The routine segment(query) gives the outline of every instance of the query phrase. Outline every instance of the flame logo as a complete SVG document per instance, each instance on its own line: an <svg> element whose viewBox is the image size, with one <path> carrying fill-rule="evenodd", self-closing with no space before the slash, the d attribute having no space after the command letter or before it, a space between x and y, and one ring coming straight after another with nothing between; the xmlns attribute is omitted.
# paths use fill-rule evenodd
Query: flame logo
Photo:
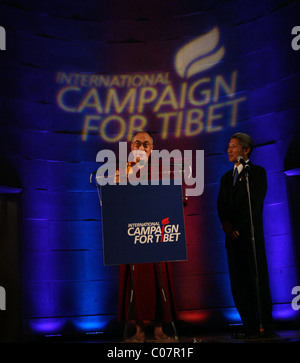
<svg viewBox="0 0 300 363"><path fill-rule="evenodd" d="M170 223L169 218L168 216L166 219L165 217L162 221L162 229L161 238L161 242L163 242L164 231L165 225Z"/></svg>
<svg viewBox="0 0 300 363"><path fill-rule="evenodd" d="M199 37L187 44L178 51L175 58L175 68L178 74L183 78L189 78L194 75L212 67L218 63L221 60L225 53L225 49L223 45L217 49L219 41L219 30L217 26L209 32Z"/></svg>
<svg viewBox="0 0 300 363"><path fill-rule="evenodd" d="M163 226L164 225L170 223L169 218L168 216L166 219L165 217L162 221Z"/></svg>

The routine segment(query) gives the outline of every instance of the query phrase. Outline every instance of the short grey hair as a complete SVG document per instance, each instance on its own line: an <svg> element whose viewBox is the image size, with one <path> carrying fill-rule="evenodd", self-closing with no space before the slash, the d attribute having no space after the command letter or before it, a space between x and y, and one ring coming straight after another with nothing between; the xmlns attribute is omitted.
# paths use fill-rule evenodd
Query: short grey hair
<svg viewBox="0 0 300 363"><path fill-rule="evenodd" d="M235 138L239 140L242 147L244 149L250 148L250 151L248 155L250 157L251 154L254 148L254 143L252 139L248 134L244 133L236 133L230 137L232 138L230 139Z"/></svg>

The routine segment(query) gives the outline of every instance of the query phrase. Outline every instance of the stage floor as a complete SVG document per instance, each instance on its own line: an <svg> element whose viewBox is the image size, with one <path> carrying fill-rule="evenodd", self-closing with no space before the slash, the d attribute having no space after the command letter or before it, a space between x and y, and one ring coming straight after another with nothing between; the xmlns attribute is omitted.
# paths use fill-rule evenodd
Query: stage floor
<svg viewBox="0 0 300 363"><path fill-rule="evenodd" d="M230 333L212 333L196 336L191 339L190 337L183 337L179 339L179 342L186 343L194 342L195 343L225 343L229 344L242 343L300 343L300 330L288 330L284 331L275 331L275 336L271 337L266 336L262 335L258 337L244 339L240 339L232 338Z"/></svg>
<svg viewBox="0 0 300 363"><path fill-rule="evenodd" d="M253 338L241 339L232 338L231 333L229 332L218 332L220 333L211 332L188 336L188 335L179 337L178 341L170 344L175 345L180 345L185 344L189 345L198 344L212 344L216 343L229 344L242 344L240 343L249 344L264 344L285 343L300 344L300 329L294 330L281 330L275 331L275 336L270 337L262 335L258 337ZM126 345L130 346L131 343L126 343L121 339L103 339L99 338L90 338L80 339L47 339L47 342L60 343L104 343L117 345L119 344ZM170 346L169 342L165 343L165 342L150 340L152 339L146 339L145 344L166 344Z"/></svg>

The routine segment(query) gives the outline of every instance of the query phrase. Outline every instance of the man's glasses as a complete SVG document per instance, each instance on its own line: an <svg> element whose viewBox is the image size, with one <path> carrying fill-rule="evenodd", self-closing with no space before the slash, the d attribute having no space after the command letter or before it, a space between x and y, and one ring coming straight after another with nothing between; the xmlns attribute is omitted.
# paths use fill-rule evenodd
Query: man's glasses
<svg viewBox="0 0 300 363"><path fill-rule="evenodd" d="M139 149L142 145L145 150L149 148L152 144L147 141L143 142L139 141L136 141L131 143L133 144L135 149Z"/></svg>

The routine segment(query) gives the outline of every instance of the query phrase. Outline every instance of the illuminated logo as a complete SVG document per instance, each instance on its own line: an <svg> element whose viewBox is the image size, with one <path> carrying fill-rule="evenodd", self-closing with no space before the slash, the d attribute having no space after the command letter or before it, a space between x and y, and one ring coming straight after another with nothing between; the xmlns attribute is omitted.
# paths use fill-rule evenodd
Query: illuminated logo
<svg viewBox="0 0 300 363"><path fill-rule="evenodd" d="M179 241L179 236L182 234L179 231L179 224L171 224L168 217L162 220L161 224L158 222L154 222L132 223L128 224L127 234L133 238L133 244L147 244L160 243L171 242L171 243Z"/></svg>
<svg viewBox="0 0 300 363"><path fill-rule="evenodd" d="M175 67L178 74L180 76L183 78L189 78L194 75L198 73L202 72L212 67L218 63L222 58L224 56L225 50L224 46L219 47L219 31L216 26L213 30L202 36L192 41L180 49L176 55L175 60Z"/></svg>
<svg viewBox="0 0 300 363"><path fill-rule="evenodd" d="M6 50L6 32L4 27L0 26L0 50Z"/></svg>
<svg viewBox="0 0 300 363"><path fill-rule="evenodd" d="M241 106L246 99L237 89L238 79L238 73L236 69L222 74L218 66L225 55L225 46L220 42L220 30L216 27L207 33L182 46L176 51L173 61L175 72L158 71L149 73L136 72L124 74L105 74L75 73L57 72L56 77L56 83L60 88L57 93L57 103L60 109L78 118L82 124L81 131L81 139L84 143L89 140L90 135L96 135L102 140L109 143L113 143L124 140L130 141L135 132L145 130L159 130L159 135L162 140L172 137L176 139L183 137L196 137L204 133L214 133L222 130L226 127L235 127L237 123ZM217 74L204 75L213 68Z"/></svg>

